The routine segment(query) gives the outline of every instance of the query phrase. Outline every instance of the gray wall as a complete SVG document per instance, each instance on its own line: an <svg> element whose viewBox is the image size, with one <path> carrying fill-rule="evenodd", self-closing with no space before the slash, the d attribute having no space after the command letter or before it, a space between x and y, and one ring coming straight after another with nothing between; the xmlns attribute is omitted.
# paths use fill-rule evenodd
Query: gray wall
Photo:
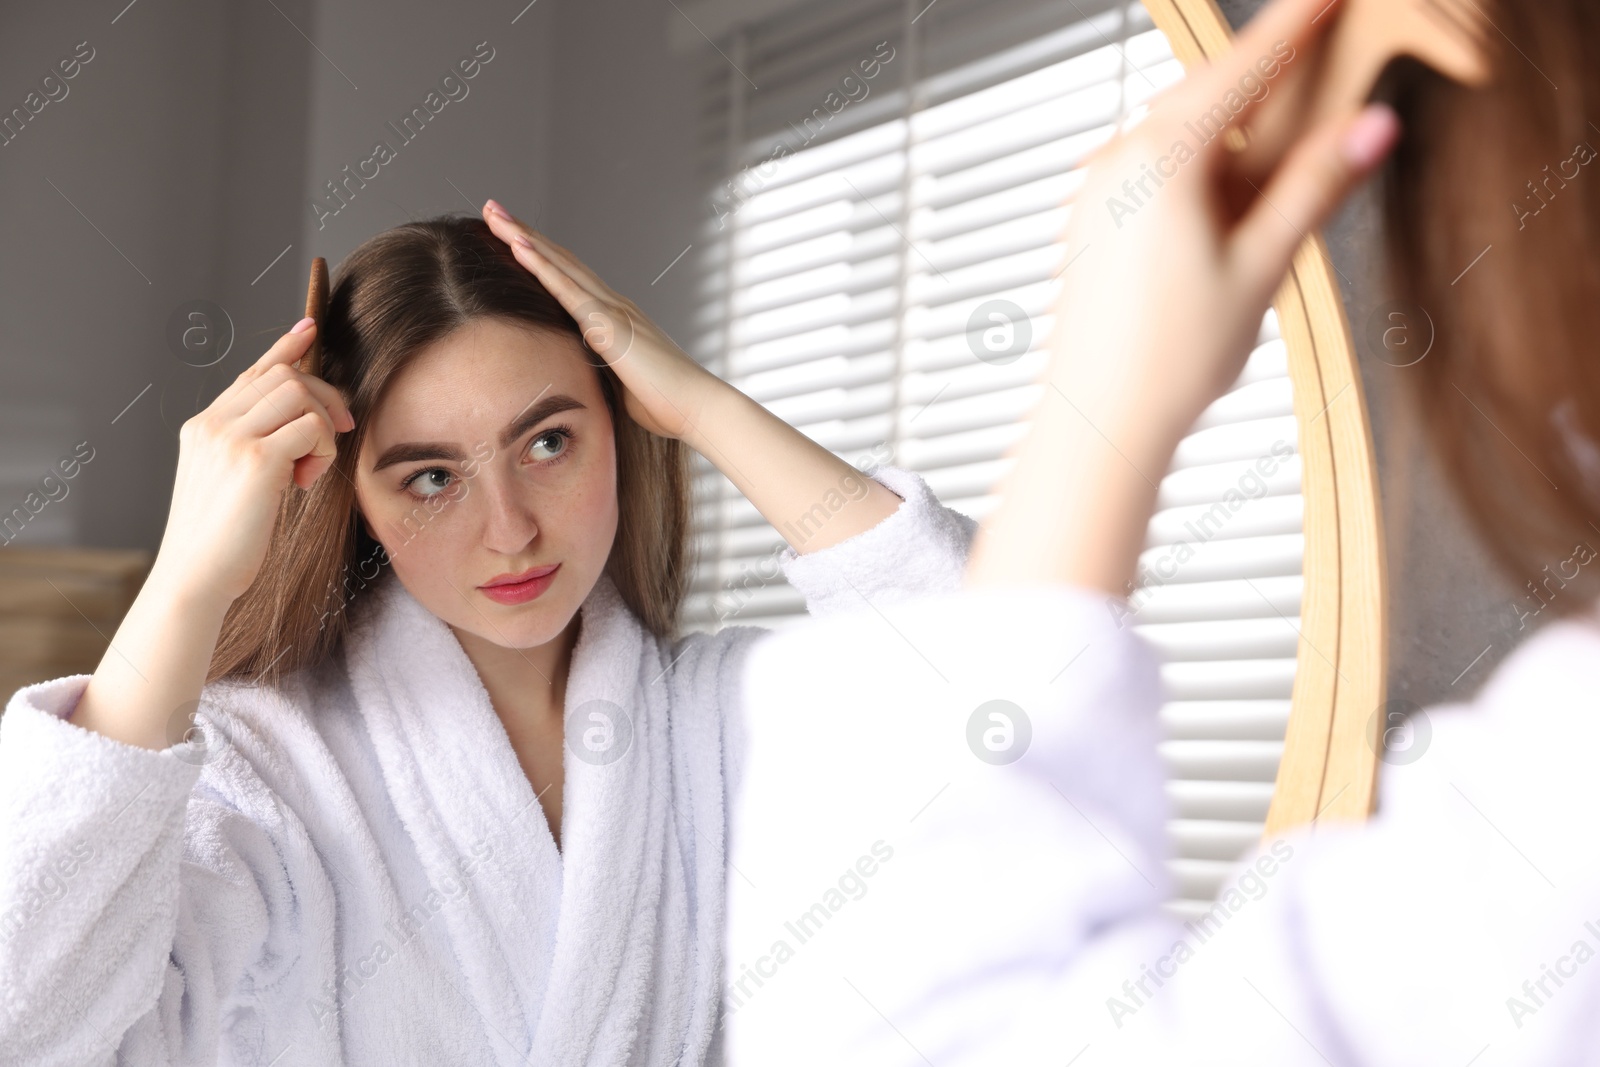
<svg viewBox="0 0 1600 1067"><path fill-rule="evenodd" d="M114 546L153 545L162 527L175 454L175 427L195 374L167 353L163 336L168 313L183 301L223 292L229 241L223 238L222 183L230 153L230 62L236 31L222 5L146 0L125 13L85 4L12 6L0 38L0 109L25 108L29 92L84 40L94 55L65 85L66 96L44 106L0 152L0 197L6 220L0 270L0 506L8 512L72 445L87 440L95 457L29 526L21 541L63 540ZM271 29L260 44L283 51L272 77L282 99L256 135L291 160L300 150L302 56L286 35ZM247 216L265 211L250 182L238 191ZM280 180L292 180L281 158L270 161ZM293 14L306 4L286 0L285 10Z"/></svg>
<svg viewBox="0 0 1600 1067"><path fill-rule="evenodd" d="M156 548L164 525L179 426L299 315L311 257L337 261L365 237L408 218L475 208L491 194L579 255L686 347L692 343L694 251L661 276L705 222L694 157L695 90L687 58L666 48L671 7L638 0L538 0L513 23L519 7L494 3L358 5L299 0L219 5L182 0L141 0L128 10L81 4L12 6L0 26L0 108L19 107L37 81L84 39L96 55L0 154L0 203L6 205L0 271L0 505L7 511L77 442L88 440L96 456L16 542ZM1362 371L1374 420L1389 548L1392 695L1423 703L1465 697L1517 640L1514 586L1496 577L1393 394L1397 370L1362 350ZM1383 296L1375 264L1375 208L1368 197L1352 204L1327 232L1356 334ZM206 370L177 359L166 336L169 317L196 299L223 307L237 334L228 357ZM495 51L478 76L407 145L388 131L482 40ZM398 152L320 229L309 201L368 155L380 137ZM1228 0L1222 5L1237 26L1255 0Z"/></svg>
<svg viewBox="0 0 1600 1067"><path fill-rule="evenodd" d="M707 355L694 349L695 274L703 247L697 240L708 216L707 197L698 184L694 129L700 107L691 73L695 54L671 52L666 44L669 20L681 18L672 5L639 0L563 0L555 11L555 71L559 90L553 124L552 208L542 226L559 243L575 250L610 286L634 300L677 343L699 359ZM692 243L693 249L672 263Z"/></svg>
<svg viewBox="0 0 1600 1067"><path fill-rule="evenodd" d="M301 0L233 4L141 0L128 9L82 4L11 6L0 26L0 108L21 107L37 81L86 39L95 55L0 153L0 196L6 223L0 265L0 506L9 512L76 442L88 441L95 456L14 542L157 548L165 522L180 427L301 315L311 257L337 262L366 236L411 217L475 208L490 194L515 207L549 213L555 2L543 0L512 24L513 12L489 3L348 5ZM495 57L406 145L384 124L410 112L479 41L488 41ZM206 369L178 357L167 335L172 314L208 300L219 345L230 321L234 338L226 356ZM309 204L325 182L368 157L380 137L396 145L396 157L321 228Z"/></svg>
<svg viewBox="0 0 1600 1067"><path fill-rule="evenodd" d="M352 4L318 3L315 41L328 58L312 53L310 76L309 150L298 190L299 261L288 277L302 294L311 256L326 256L331 268L365 238L406 220L452 211L476 212L490 195L530 219L549 210L555 80L552 62L557 11L554 0L540 0L518 18L517 6L478 0L447 5L409 0L392 5ZM355 173L380 139L395 149L395 157L362 187L358 176L346 187L349 204L319 222L309 203L315 197L337 207L325 183L346 181L345 167ZM447 100L440 81L453 73L458 79L448 90L462 98L448 101L408 143L394 130L434 90ZM471 80L460 79L455 64L470 57L482 41L490 58Z"/></svg>
<svg viewBox="0 0 1600 1067"><path fill-rule="evenodd" d="M1384 288L1379 246L1381 213L1374 187L1370 187L1326 231L1330 256L1343 275L1340 284L1356 343L1375 440L1387 550L1389 597L1389 699L1404 699L1419 706L1469 699L1494 666L1538 626L1522 629L1516 606L1524 603L1522 594L1498 569L1470 525L1418 425L1411 402L1400 392L1401 378L1410 371L1379 359L1365 339L1367 321L1391 298ZM1549 622L1548 612L1537 623Z"/></svg>

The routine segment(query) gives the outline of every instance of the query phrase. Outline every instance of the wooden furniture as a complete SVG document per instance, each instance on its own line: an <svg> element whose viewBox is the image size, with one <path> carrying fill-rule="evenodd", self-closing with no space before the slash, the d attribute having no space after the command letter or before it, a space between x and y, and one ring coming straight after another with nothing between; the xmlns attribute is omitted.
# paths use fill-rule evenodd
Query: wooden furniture
<svg viewBox="0 0 1600 1067"><path fill-rule="evenodd" d="M1268 838L1318 819L1359 820L1368 817L1375 803L1380 750L1379 729L1386 688L1386 574L1373 439L1353 342L1336 280L1321 237L1313 234L1301 247L1274 304L1287 351L1299 429L1305 514L1304 591L1290 719L1264 833ZM1152 18L1186 66L1228 50L1234 34L1214 0L1143 0Z"/></svg>
<svg viewBox="0 0 1600 1067"><path fill-rule="evenodd" d="M154 558L145 551L80 548L6 548L0 549L0 708L22 686L71 674L93 672L109 646L110 640L144 581Z"/></svg>

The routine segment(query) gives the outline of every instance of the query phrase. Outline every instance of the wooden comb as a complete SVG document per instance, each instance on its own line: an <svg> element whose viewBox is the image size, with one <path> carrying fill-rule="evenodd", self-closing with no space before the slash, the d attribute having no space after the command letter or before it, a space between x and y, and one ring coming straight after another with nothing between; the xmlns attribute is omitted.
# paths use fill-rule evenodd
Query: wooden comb
<svg viewBox="0 0 1600 1067"><path fill-rule="evenodd" d="M1316 16L1335 19L1309 57L1289 61L1308 65L1310 76L1294 76L1269 91L1292 97L1291 106L1263 107L1249 125L1239 164L1248 172L1278 154L1292 137L1335 115L1353 113L1367 101L1385 68L1396 58L1410 56L1464 86L1482 86L1491 80L1496 50L1495 29L1482 5L1491 0L1341 0L1336 10Z"/></svg>
<svg viewBox="0 0 1600 1067"><path fill-rule="evenodd" d="M1470 86L1484 85L1490 79L1493 50L1492 24L1477 0L1344 0L1344 8L1330 32L1327 66L1309 118L1314 123L1337 113L1356 109L1366 101L1387 63L1400 56L1411 56L1455 81Z"/></svg>
<svg viewBox="0 0 1600 1067"><path fill-rule="evenodd" d="M315 257L312 263L304 316L314 318L318 331L308 350L297 365L301 371L316 377L322 377L322 356L323 348L321 332L326 314L329 294L328 273L326 260L322 257Z"/></svg>

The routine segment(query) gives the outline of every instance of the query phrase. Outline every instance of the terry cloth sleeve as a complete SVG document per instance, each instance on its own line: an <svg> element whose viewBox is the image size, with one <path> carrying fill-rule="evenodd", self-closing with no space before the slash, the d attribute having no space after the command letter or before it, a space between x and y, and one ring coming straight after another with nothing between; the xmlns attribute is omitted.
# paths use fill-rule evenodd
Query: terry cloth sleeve
<svg viewBox="0 0 1600 1067"><path fill-rule="evenodd" d="M731 1063L893 1067L1094 1064L1268 1065L1589 1063L1600 991L1600 862L1583 832L1599 792L1592 766L1600 732L1590 676L1600 653L1600 626L1559 623L1538 635L1504 663L1471 708L1439 705L1413 714L1414 743L1383 768L1381 812L1365 824L1326 823L1273 838L1230 867L1209 910L1184 918L1169 912L1166 779L1158 754L1162 690L1155 652L1092 591L1063 585L976 589L797 623L753 648L743 682L749 739L744 788L732 817L729 858L727 1046Z"/></svg>
<svg viewBox="0 0 1600 1067"><path fill-rule="evenodd" d="M69 721L91 676L74 675L22 688L13 695L0 722L0 1062L41 1067L122 1062L157 1065L218 1063L219 1023L267 934L267 912L258 878L283 868L265 834L237 814L191 798L207 757L204 736L194 736L163 750L150 750L111 739Z"/></svg>
<svg viewBox="0 0 1600 1067"><path fill-rule="evenodd" d="M976 520L941 504L921 476L903 468L879 465L869 475L903 499L899 507L876 525L830 546L801 555L791 544L779 554L779 566L786 579L804 595L809 615L821 617L868 604L880 607L925 595L958 590L978 524ZM812 514L791 524L798 532L825 521L832 501L819 503ZM848 500L841 494L834 511Z"/></svg>
<svg viewBox="0 0 1600 1067"><path fill-rule="evenodd" d="M743 682L748 746L743 789L732 818L729 895L727 1035L730 1063L916 1064L1066 1063L1083 1049L1082 1014L1057 1001L1063 970L1155 912L1168 894L1165 777L1158 753L1161 688L1155 653L1131 628L1119 626L1103 595L1061 585L960 590L803 621L759 643L748 658Z"/></svg>
<svg viewBox="0 0 1600 1067"><path fill-rule="evenodd" d="M897 509L874 526L833 545L803 554L786 545L777 556L778 570L803 596L810 616L825 616L870 605L880 607L959 589L978 523L975 519L941 504L921 476L903 468L880 465L868 475L902 498ZM689 691L698 695L714 691L723 733L721 740L728 796L736 795L741 784L746 743L741 678L750 649L772 633L768 628L749 624L728 624L713 635L691 634L673 646L677 672L694 679ZM718 612L725 621L736 616L749 594L743 585L726 596ZM825 520L825 514L797 521L795 536ZM848 494L818 506L826 511L844 506ZM714 698L696 697L707 704Z"/></svg>

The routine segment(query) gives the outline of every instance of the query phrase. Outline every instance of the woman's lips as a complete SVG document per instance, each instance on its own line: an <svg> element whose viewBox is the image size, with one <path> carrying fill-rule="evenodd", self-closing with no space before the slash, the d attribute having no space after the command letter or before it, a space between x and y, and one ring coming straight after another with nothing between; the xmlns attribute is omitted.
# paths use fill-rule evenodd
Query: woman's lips
<svg viewBox="0 0 1600 1067"><path fill-rule="evenodd" d="M538 576L523 581L481 586L480 590L484 595L501 604L519 604L535 599L543 593L552 583L561 565L557 564L543 574L539 574L539 568L533 569L533 573Z"/></svg>

